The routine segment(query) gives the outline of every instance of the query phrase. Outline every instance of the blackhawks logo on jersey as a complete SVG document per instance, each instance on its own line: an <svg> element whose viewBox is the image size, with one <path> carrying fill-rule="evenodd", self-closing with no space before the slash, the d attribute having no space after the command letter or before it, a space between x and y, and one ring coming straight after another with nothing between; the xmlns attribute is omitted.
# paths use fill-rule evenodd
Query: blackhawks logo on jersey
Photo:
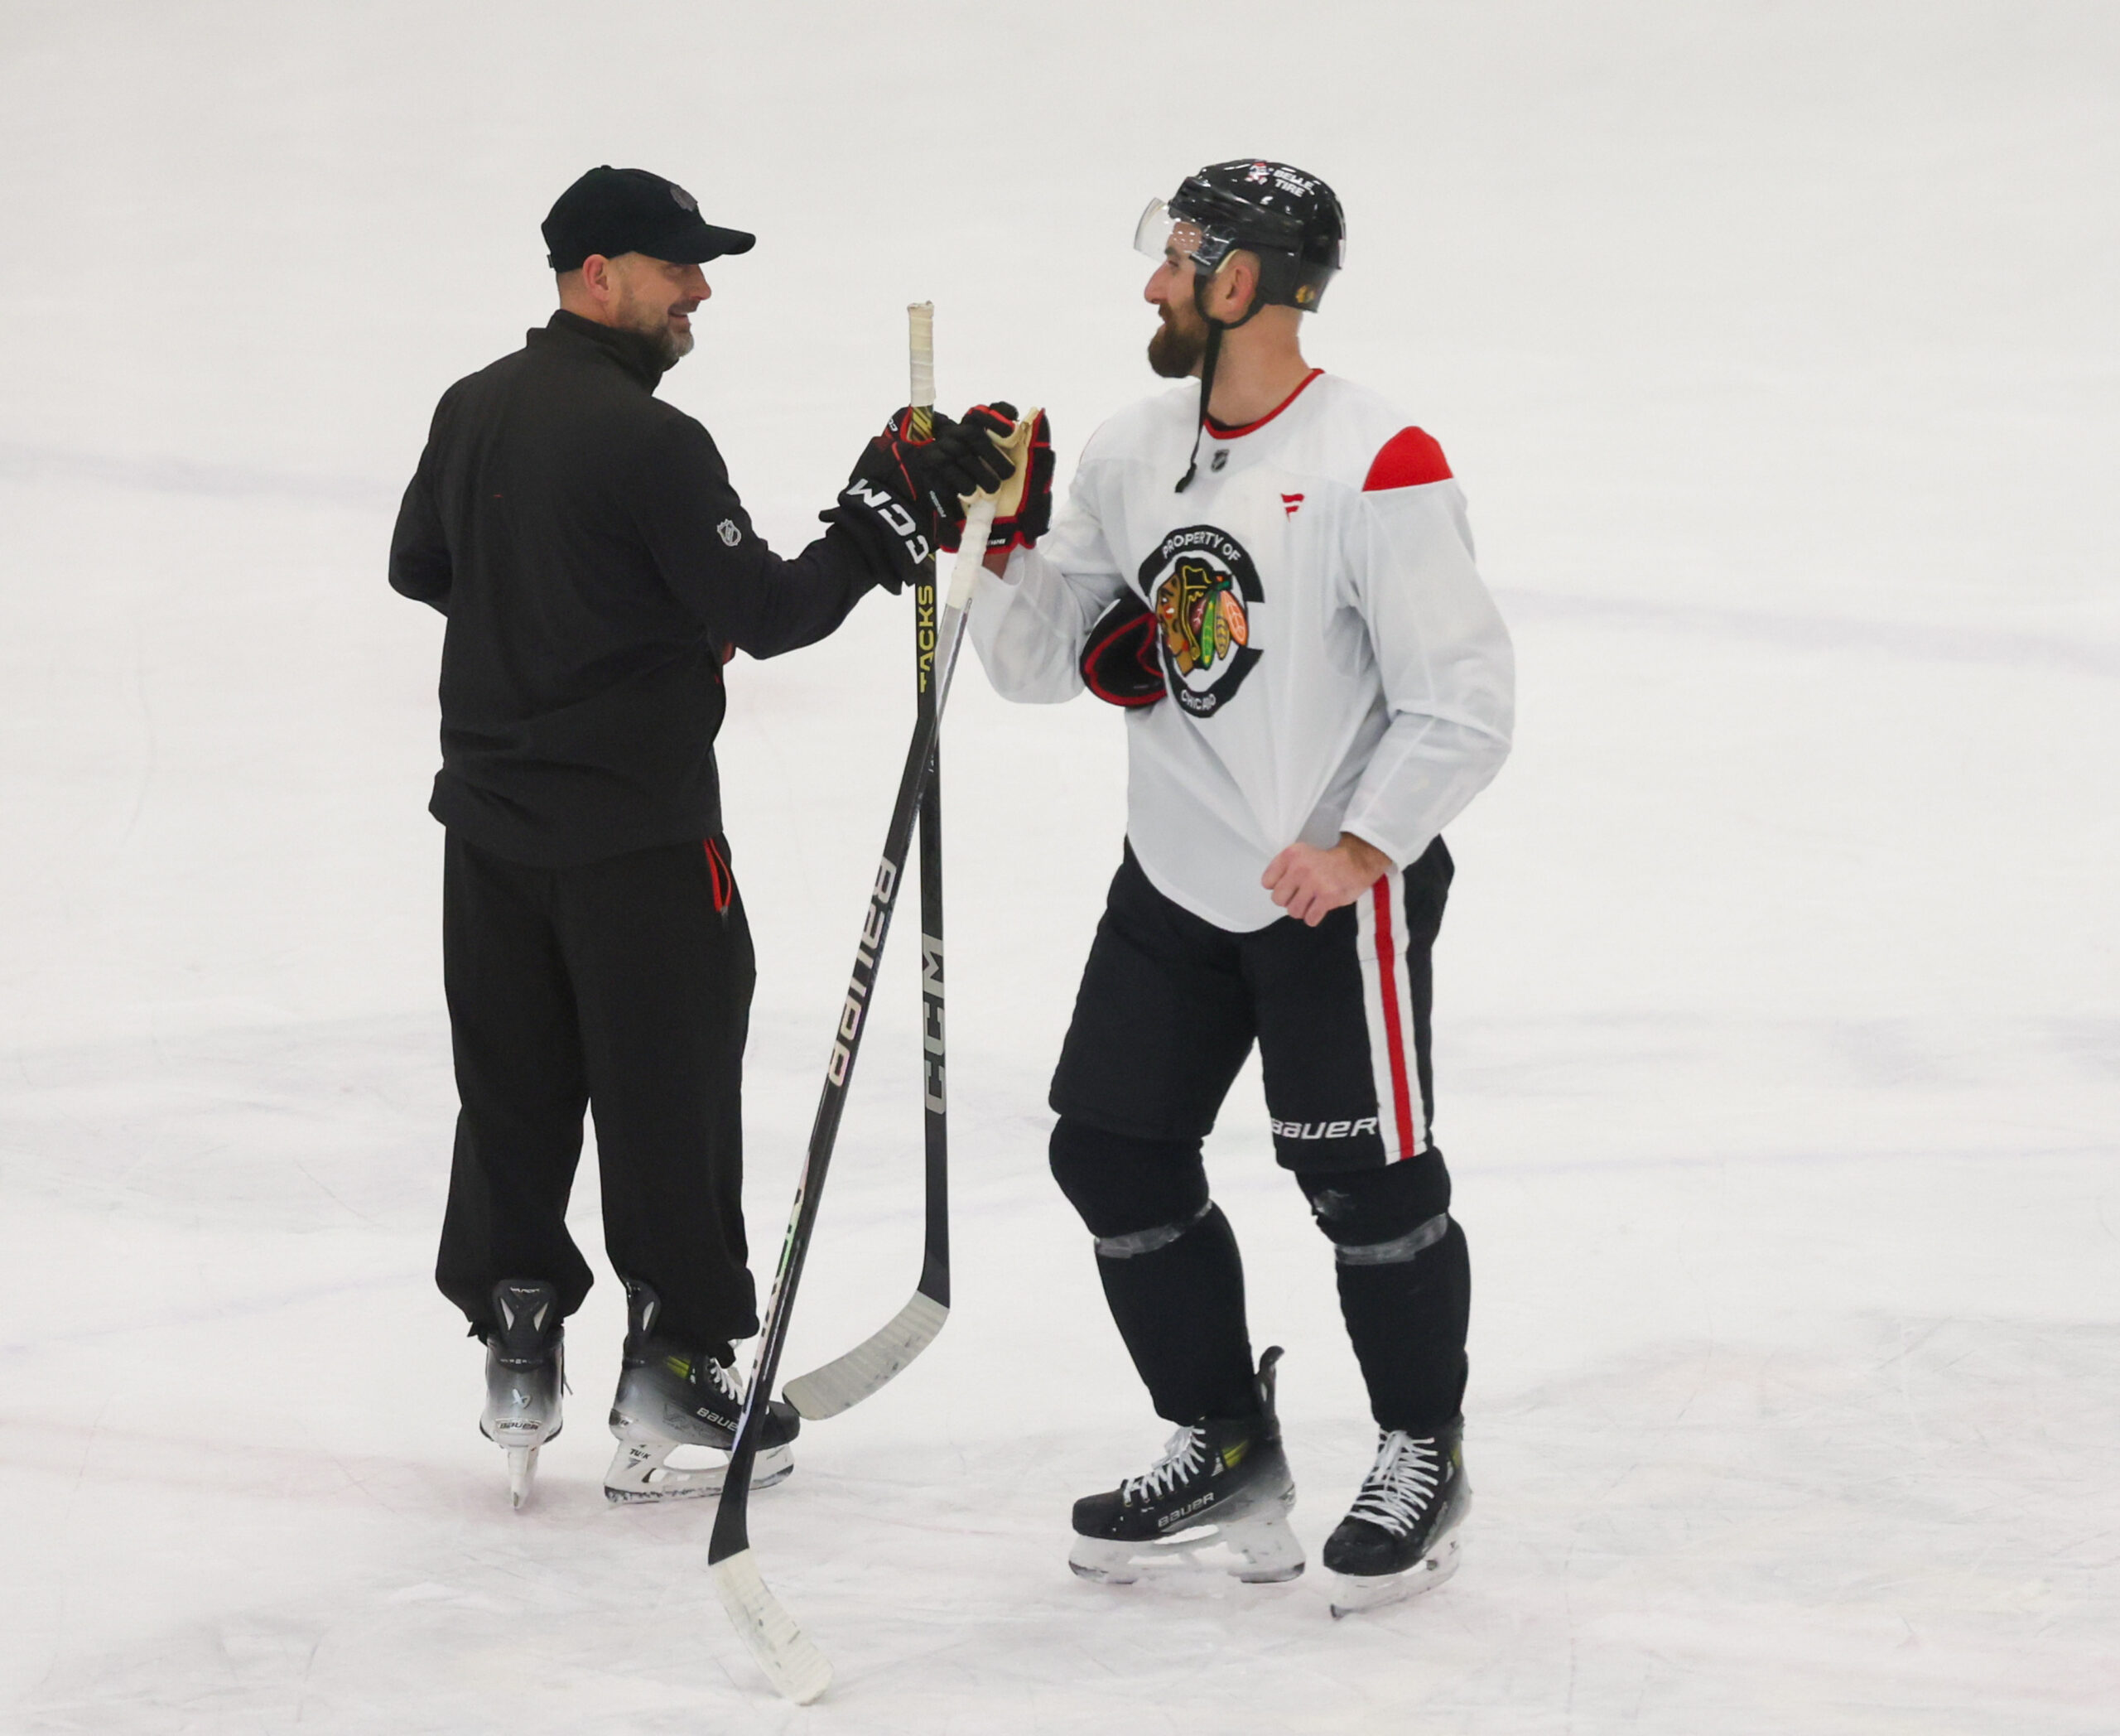
<svg viewBox="0 0 2120 1736"><path fill-rule="evenodd" d="M1255 566L1245 548L1226 533L1212 526L1192 526L1170 531L1140 567L1139 583L1155 620L1156 640L1169 690L1181 707L1194 717L1208 718L1231 698L1260 656L1251 610L1263 597Z"/></svg>

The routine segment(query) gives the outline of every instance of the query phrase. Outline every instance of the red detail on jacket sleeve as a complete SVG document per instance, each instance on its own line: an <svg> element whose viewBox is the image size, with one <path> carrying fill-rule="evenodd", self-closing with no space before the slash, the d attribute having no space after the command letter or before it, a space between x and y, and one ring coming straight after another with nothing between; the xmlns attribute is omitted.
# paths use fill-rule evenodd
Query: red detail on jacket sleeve
<svg viewBox="0 0 2120 1736"><path fill-rule="evenodd" d="M1392 437L1376 455L1364 482L1364 491L1385 490L1451 480L1453 473L1438 442L1419 427L1408 427Z"/></svg>

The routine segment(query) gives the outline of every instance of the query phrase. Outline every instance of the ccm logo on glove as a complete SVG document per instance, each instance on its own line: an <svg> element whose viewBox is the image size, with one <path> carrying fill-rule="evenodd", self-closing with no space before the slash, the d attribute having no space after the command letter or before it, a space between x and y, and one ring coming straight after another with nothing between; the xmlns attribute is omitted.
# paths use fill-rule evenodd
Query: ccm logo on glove
<svg viewBox="0 0 2120 1736"><path fill-rule="evenodd" d="M918 526L910 510L887 490L869 483L857 480L850 483L842 493L842 501L869 508L904 544L910 559L916 562L925 560L932 551L928 542Z"/></svg>

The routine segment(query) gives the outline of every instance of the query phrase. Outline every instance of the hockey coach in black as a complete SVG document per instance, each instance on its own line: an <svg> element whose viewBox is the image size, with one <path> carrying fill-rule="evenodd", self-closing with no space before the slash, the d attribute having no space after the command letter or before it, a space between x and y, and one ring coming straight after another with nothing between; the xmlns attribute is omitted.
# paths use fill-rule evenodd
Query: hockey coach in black
<svg viewBox="0 0 2120 1736"><path fill-rule="evenodd" d="M440 682L442 760L430 808L445 827L444 970L460 1107L436 1280L488 1346L489 1395L481 1428L508 1452L513 1500L527 1497L537 1449L560 1430L561 1329L593 1280L563 1222L588 1108L595 1116L608 1253L628 1290L629 1327L612 1425L620 1444L606 1487L614 1501L707 1492L720 1476L667 1464L677 1445L726 1446L741 1407L730 1343L758 1329L741 1205L740 1069L754 979L754 954L720 808L714 741L727 705L722 666L735 650L768 658L825 638L873 586L899 591L962 494L997 481L1007 467L971 417L913 446L900 416L865 450L821 537L791 560L773 553L755 531L706 428L654 396L660 377L692 348L691 318L711 293L701 264L753 248L753 235L705 222L690 194L658 175L602 166L563 192L542 226L561 307L519 350L455 384L442 396L393 533L390 584L447 616ZM759 1480L785 1474L794 1418L776 1408Z"/></svg>

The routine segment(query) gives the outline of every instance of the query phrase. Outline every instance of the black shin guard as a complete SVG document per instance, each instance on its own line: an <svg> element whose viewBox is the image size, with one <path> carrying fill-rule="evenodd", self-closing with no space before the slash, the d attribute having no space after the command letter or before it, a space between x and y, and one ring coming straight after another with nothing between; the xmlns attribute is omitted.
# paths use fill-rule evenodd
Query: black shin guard
<svg viewBox="0 0 2120 1736"><path fill-rule="evenodd" d="M1255 1409L1241 1258L1232 1230L1220 1209L1211 1203L1171 1241L1143 1251L1113 1248L1131 1238L1101 1238L1097 1251L1098 1271L1111 1313L1159 1415L1177 1425L1246 1415Z"/></svg>
<svg viewBox="0 0 2120 1736"><path fill-rule="evenodd" d="M1461 1412L1467 1371L1465 1349L1470 1297L1469 1259L1463 1231L1452 1221L1440 1240L1413 1259L1397 1264L1339 1266L1337 1277L1343 1314L1379 1427L1421 1436L1435 1435Z"/></svg>
<svg viewBox="0 0 2120 1736"><path fill-rule="evenodd" d="M1380 1428L1432 1435L1460 1414L1467 1375L1465 1349L1470 1300L1469 1258L1463 1232L1448 1215L1449 1180L1440 1155L1431 1149L1417 1158L1378 1169L1298 1175L1322 1228L1334 1244L1343 1315Z"/></svg>
<svg viewBox="0 0 2120 1736"><path fill-rule="evenodd" d="M1228 1222L1209 1199L1198 1141L1144 1140L1105 1132L1063 1117L1053 1131L1050 1156L1055 1178L1096 1237L1099 1275L1115 1323L1159 1415L1176 1424L1249 1414L1255 1405L1241 1258Z"/></svg>

